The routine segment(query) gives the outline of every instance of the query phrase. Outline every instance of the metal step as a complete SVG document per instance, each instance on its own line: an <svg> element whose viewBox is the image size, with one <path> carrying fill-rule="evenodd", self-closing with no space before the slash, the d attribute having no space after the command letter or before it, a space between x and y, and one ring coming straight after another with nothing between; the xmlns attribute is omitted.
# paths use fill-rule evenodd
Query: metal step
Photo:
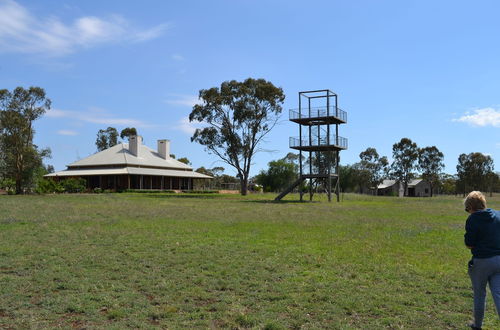
<svg viewBox="0 0 500 330"><path fill-rule="evenodd" d="M275 198L275 201L279 201L280 200L286 195L292 191L296 187L305 180L305 177L300 177L291 185Z"/></svg>

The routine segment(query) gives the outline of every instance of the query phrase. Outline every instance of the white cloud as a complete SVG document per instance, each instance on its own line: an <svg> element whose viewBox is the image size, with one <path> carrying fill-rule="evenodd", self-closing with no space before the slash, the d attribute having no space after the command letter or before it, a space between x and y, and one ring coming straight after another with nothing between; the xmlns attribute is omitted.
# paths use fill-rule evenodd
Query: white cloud
<svg viewBox="0 0 500 330"><path fill-rule="evenodd" d="M106 125L113 126L123 126L146 127L150 127L151 125L139 120L127 118L120 118L113 116L111 116L101 109L94 108L89 111L85 112L63 110L57 109L51 109L46 113L46 117L55 118L67 118L72 119L77 121L81 121L89 123Z"/></svg>
<svg viewBox="0 0 500 330"><path fill-rule="evenodd" d="M178 54L175 54L171 55L171 58L176 61L184 61L185 59L182 55Z"/></svg>
<svg viewBox="0 0 500 330"><path fill-rule="evenodd" d="M56 17L44 18L37 17L31 13L24 7L12 0L0 0L0 52L27 53L34 53L52 56L62 56L76 51L83 48L88 48L107 43L120 42L138 42L150 40L159 37L168 28L170 24L163 24L144 30L134 28L126 19L118 15L113 15L106 18L101 18L93 16L86 16L78 18L70 24L66 24Z"/></svg>
<svg viewBox="0 0 500 330"><path fill-rule="evenodd" d="M201 123L195 122L190 122L188 117L183 117L174 128L183 132L190 135L193 135L196 129L198 128L202 128L205 126Z"/></svg>
<svg viewBox="0 0 500 330"><path fill-rule="evenodd" d="M486 126L500 127L500 111L490 107L486 107L488 108L476 109L471 115L469 112L457 119L453 119L453 121L458 122L464 122L469 124L473 126L477 126L481 127Z"/></svg>
<svg viewBox="0 0 500 330"><path fill-rule="evenodd" d="M133 41L140 42L151 40L160 37L165 31L166 30L171 27L171 23L163 23L147 30L140 31L136 32L132 39Z"/></svg>
<svg viewBox="0 0 500 330"><path fill-rule="evenodd" d="M59 130L58 129L57 134L67 136L74 136L78 135L78 132L70 130Z"/></svg>
<svg viewBox="0 0 500 330"><path fill-rule="evenodd" d="M179 95L176 94L172 95L175 98L167 100L165 102L172 105L180 105L185 106L192 107L196 104L198 104L201 102L198 96L186 95Z"/></svg>

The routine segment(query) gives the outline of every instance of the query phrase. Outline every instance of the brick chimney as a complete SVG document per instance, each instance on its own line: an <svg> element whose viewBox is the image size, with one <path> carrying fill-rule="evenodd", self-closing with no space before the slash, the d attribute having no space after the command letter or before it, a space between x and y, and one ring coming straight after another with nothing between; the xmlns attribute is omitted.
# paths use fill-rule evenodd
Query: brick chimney
<svg viewBox="0 0 500 330"><path fill-rule="evenodd" d="M158 149L158 153L162 159L166 159L164 160L170 159L170 140L162 139L164 140L158 140L157 143Z"/></svg>
<svg viewBox="0 0 500 330"><path fill-rule="evenodd" d="M136 136L130 136L129 141L129 150L134 156L138 156L139 151L140 147L142 144L142 136L138 136L140 135Z"/></svg>

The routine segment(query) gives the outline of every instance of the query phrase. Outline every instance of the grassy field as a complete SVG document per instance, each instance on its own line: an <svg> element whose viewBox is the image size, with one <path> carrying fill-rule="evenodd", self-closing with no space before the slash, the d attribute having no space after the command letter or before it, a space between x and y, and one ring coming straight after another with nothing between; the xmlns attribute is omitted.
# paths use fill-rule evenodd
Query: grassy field
<svg viewBox="0 0 500 330"><path fill-rule="evenodd" d="M183 328L328 329L374 329L378 328L439 329L464 328L471 316L472 294L465 267L471 253L463 247L463 227L466 215L459 197L415 198L400 198L345 195L342 203L328 203L324 198L312 203L289 201L273 204L274 195L216 195L198 196L182 194L101 194L88 195L0 196L0 328L162 328L177 329ZM500 328L489 298L485 329ZM500 195L489 200L489 206L500 209Z"/></svg>

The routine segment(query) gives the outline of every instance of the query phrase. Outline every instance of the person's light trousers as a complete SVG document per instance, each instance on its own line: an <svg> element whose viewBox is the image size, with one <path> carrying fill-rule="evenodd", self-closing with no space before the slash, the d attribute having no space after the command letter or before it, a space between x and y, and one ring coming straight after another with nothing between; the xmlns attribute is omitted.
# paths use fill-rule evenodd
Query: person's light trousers
<svg viewBox="0 0 500 330"><path fill-rule="evenodd" d="M471 279L474 297L474 325L477 327L481 327L483 322L486 300L486 286L489 285L493 299L495 303L497 312L500 318L500 255L488 258L473 258L469 263L468 273Z"/></svg>

